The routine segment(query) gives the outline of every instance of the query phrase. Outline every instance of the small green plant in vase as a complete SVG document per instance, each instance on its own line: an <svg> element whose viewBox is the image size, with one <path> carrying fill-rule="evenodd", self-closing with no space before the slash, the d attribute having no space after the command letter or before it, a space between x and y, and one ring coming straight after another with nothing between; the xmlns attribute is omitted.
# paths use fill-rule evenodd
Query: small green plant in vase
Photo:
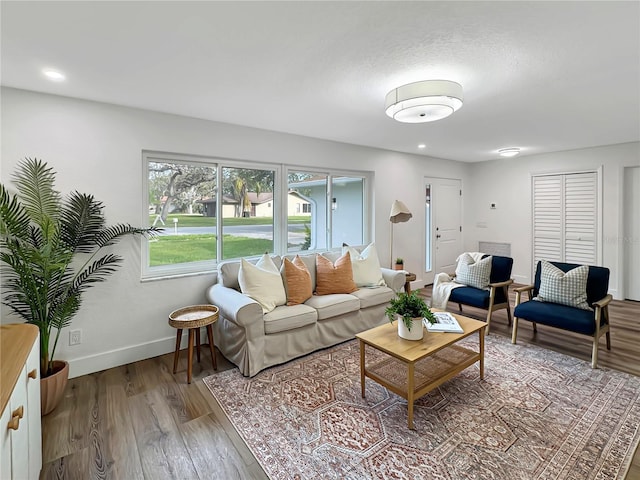
<svg viewBox="0 0 640 480"><path fill-rule="evenodd" d="M394 269L397 270L402 270L404 269L404 265L403 258L399 257L395 259Z"/></svg>
<svg viewBox="0 0 640 480"><path fill-rule="evenodd" d="M396 318L401 317L403 325L399 325L398 333L403 338L417 340L422 339L422 319L424 318L432 324L435 323L435 317L426 303L416 292L408 293L400 292L390 303L384 312L392 324Z"/></svg>

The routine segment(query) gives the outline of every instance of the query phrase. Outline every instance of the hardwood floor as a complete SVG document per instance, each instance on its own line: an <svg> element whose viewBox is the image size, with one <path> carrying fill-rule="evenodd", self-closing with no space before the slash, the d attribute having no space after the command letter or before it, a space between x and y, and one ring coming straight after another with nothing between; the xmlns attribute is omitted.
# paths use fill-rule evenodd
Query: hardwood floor
<svg viewBox="0 0 640 480"><path fill-rule="evenodd" d="M208 347L203 346L202 364L194 363L192 384L186 384L186 352L182 352L177 375L172 375L173 353L69 380L63 401L56 410L43 418L43 462L42 479L225 479L267 479L266 475L200 379L214 373L208 353ZM613 301L610 307L612 351L607 351L602 340L599 365L623 371L640 376L640 303ZM588 338L539 325L535 336L529 322L522 321L519 326L518 342L535 344L590 361L591 345ZM510 337L511 329L507 325L506 311L494 312L490 334ZM625 480L640 480L640 452L636 451L631 469ZM464 315L485 319L484 311L464 306ZM234 367L218 353L218 372ZM431 289L427 287L419 291L426 297L430 297ZM452 311L457 311L457 305L450 305Z"/></svg>
<svg viewBox="0 0 640 480"><path fill-rule="evenodd" d="M186 380L186 352L182 351L177 375L172 375L173 353L79 377L70 380L63 401L53 412L43 418L43 467L40 479L126 479L264 479L268 478L226 417L201 379L214 373L208 353L208 346L203 345L202 363L196 363L194 354L193 380L189 386ZM217 352L218 372L235 367Z"/></svg>

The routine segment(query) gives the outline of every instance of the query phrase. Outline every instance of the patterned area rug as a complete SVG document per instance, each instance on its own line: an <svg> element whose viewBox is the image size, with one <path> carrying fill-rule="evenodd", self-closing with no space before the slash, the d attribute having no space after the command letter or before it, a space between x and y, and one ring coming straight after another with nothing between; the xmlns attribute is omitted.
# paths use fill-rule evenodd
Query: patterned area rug
<svg viewBox="0 0 640 480"><path fill-rule="evenodd" d="M354 340L263 371L250 380L234 369L203 379L270 479L493 479L518 480L541 479L623 479L640 439L640 378L607 369L592 370L589 363L535 346L512 345L508 339L493 335L486 338L485 379L480 381L477 363L415 402L414 421L416 431L407 429L407 401L366 379L366 399L361 398L358 343ZM460 343L470 348L478 348L476 335ZM382 355L367 350L367 361L374 361Z"/></svg>

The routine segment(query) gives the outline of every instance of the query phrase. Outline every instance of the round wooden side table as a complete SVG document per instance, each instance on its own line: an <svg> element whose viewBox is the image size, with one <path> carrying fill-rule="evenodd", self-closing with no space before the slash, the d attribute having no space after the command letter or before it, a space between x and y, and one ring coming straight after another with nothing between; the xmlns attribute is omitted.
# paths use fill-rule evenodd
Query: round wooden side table
<svg viewBox="0 0 640 480"><path fill-rule="evenodd" d="M214 338L212 328L212 324L218 320L218 316L219 310L217 306L211 305L194 305L178 309L170 313L168 321L169 325L177 329L176 349L174 355L174 361L173 374L177 371L182 333L183 329L188 329L188 358L187 379L189 384L191 383L192 373L194 335L196 339L197 351L197 359L200 363L200 327L206 327L212 360L213 368L217 370L216 358L214 348Z"/></svg>
<svg viewBox="0 0 640 480"><path fill-rule="evenodd" d="M406 275L405 283L404 288L406 293L410 294L412 290L411 289L411 282L416 280L416 274L407 272Z"/></svg>

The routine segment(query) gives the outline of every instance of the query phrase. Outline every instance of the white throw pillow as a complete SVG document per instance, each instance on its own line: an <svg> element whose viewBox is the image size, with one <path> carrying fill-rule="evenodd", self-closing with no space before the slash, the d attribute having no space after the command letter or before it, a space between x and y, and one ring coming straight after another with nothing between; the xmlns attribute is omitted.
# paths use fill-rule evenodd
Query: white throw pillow
<svg viewBox="0 0 640 480"><path fill-rule="evenodd" d="M363 287L382 286L386 284L382 276L381 268L376 248L374 243L370 243L362 252L358 252L355 248L348 246L343 246L342 253L349 252L352 264L353 278L356 286Z"/></svg>
<svg viewBox="0 0 640 480"><path fill-rule="evenodd" d="M276 265L268 254L264 254L256 264L254 265L242 258L238 276L238 280L242 293L257 301L262 307L264 314L274 310L276 306L285 305L287 300L285 290L280 272Z"/></svg>
<svg viewBox="0 0 640 480"><path fill-rule="evenodd" d="M563 304L585 310L592 310L587 301L586 285L589 271L589 267L584 265L565 272L549 262L541 259L541 281L538 295L533 299L539 301Z"/></svg>
<svg viewBox="0 0 640 480"><path fill-rule="evenodd" d="M476 262L468 253L464 253L459 260L456 269L456 282L480 289L487 289L490 281L490 277L492 260L492 255L479 260Z"/></svg>

